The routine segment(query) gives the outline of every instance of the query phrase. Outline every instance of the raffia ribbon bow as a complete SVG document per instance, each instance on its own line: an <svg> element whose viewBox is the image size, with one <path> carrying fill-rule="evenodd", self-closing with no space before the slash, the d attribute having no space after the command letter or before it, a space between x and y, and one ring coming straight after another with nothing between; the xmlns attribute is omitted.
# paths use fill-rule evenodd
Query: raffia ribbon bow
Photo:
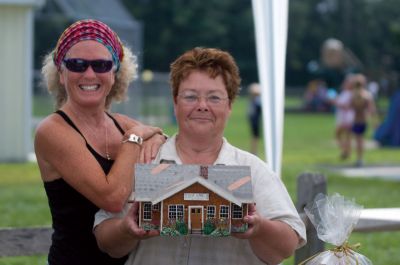
<svg viewBox="0 0 400 265"><path fill-rule="evenodd" d="M357 265L359 264L357 256L353 256L354 251L362 246L358 243L351 245L346 241L345 243L340 246L337 246L328 250L328 251L332 251L336 257L340 258L344 256L346 256L346 264L351 264L349 260L354 259ZM299 265L303 265L307 263L309 261L315 258L323 252L320 252L310 257L298 264Z"/></svg>

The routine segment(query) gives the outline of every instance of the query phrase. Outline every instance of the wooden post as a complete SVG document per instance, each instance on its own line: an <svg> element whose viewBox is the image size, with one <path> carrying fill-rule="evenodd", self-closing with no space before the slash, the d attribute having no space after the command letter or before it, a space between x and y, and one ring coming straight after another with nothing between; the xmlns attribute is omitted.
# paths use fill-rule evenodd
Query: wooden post
<svg viewBox="0 0 400 265"><path fill-rule="evenodd" d="M47 254L51 243L51 236L53 229L49 227L35 227L33 228L0 228L0 257L13 256L25 256L42 254Z"/></svg>
<svg viewBox="0 0 400 265"><path fill-rule="evenodd" d="M324 242L317 237L317 233L314 227L307 217L304 213L304 208L308 203L312 202L317 194L320 193L327 194L326 178L323 174L315 173L302 173L297 179L297 204L296 206L298 211L306 225L307 237L307 244L303 247L297 250L295 254L295 264L298 264L309 257L315 254L324 250Z"/></svg>

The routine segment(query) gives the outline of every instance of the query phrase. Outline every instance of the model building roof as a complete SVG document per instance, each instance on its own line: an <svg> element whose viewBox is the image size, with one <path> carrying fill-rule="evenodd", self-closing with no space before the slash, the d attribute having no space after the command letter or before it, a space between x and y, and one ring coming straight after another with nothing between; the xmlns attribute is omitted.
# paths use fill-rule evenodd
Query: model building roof
<svg viewBox="0 0 400 265"><path fill-rule="evenodd" d="M137 164L135 168L135 201L150 201L155 204L173 195L197 182L211 191L228 200L238 205L242 203L249 203L253 201L250 168L247 166L229 166L219 165L211 166L189 165L163 164Z"/></svg>

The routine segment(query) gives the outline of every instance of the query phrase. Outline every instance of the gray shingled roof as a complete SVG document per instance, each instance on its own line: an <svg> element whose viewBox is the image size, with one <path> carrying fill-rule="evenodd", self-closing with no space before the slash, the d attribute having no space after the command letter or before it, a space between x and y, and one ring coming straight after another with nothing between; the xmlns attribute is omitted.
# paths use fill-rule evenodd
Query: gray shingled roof
<svg viewBox="0 0 400 265"><path fill-rule="evenodd" d="M44 15L43 19L44 19L51 23L51 20L60 16L64 18L67 22L65 26L67 26L71 23L81 19L91 18L100 20L109 25L112 29L116 31L121 40L131 48L136 55L140 55L142 51L142 26L127 10L121 0L52 0L47 0L42 10L37 12L37 15Z"/></svg>
<svg viewBox="0 0 400 265"><path fill-rule="evenodd" d="M252 188L251 181L246 181L251 174L249 166L226 166L220 165L212 166L208 166L208 180L200 176L200 165L186 165L164 164L155 165L143 164L137 164L135 168L135 199L138 201L150 201L156 203L169 197L187 187L197 182L223 197L236 204L253 202ZM245 183L230 191L228 187L237 181Z"/></svg>
<svg viewBox="0 0 400 265"><path fill-rule="evenodd" d="M62 11L65 16L76 19L81 19L89 17L99 19L108 24L118 24L118 26L131 26L137 23L132 17L120 0L57 0L53 0L59 7Z"/></svg>

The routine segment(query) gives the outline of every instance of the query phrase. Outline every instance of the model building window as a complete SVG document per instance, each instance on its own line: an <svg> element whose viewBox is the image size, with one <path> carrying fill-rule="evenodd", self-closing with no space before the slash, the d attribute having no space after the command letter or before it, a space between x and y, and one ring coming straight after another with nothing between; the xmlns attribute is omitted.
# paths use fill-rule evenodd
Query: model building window
<svg viewBox="0 0 400 265"><path fill-rule="evenodd" d="M160 203L158 203L152 206L152 207L154 211L159 211L160 207Z"/></svg>
<svg viewBox="0 0 400 265"><path fill-rule="evenodd" d="M220 218L228 218L229 216L229 206L223 205L221 205L220 208Z"/></svg>
<svg viewBox="0 0 400 265"><path fill-rule="evenodd" d="M242 207L236 206L238 205L233 204L233 209L232 218L235 219L241 219L243 216L242 211Z"/></svg>
<svg viewBox="0 0 400 265"><path fill-rule="evenodd" d="M183 219L183 212L184 206L182 205L169 205L168 211L168 215L169 219L176 219L180 220Z"/></svg>
<svg viewBox="0 0 400 265"><path fill-rule="evenodd" d="M152 204L150 202L146 202L145 204L144 202L143 213L143 219L146 220L151 220L152 218L151 210L152 208Z"/></svg>
<svg viewBox="0 0 400 265"><path fill-rule="evenodd" d="M215 218L216 208L215 206L207 206L207 218Z"/></svg>

